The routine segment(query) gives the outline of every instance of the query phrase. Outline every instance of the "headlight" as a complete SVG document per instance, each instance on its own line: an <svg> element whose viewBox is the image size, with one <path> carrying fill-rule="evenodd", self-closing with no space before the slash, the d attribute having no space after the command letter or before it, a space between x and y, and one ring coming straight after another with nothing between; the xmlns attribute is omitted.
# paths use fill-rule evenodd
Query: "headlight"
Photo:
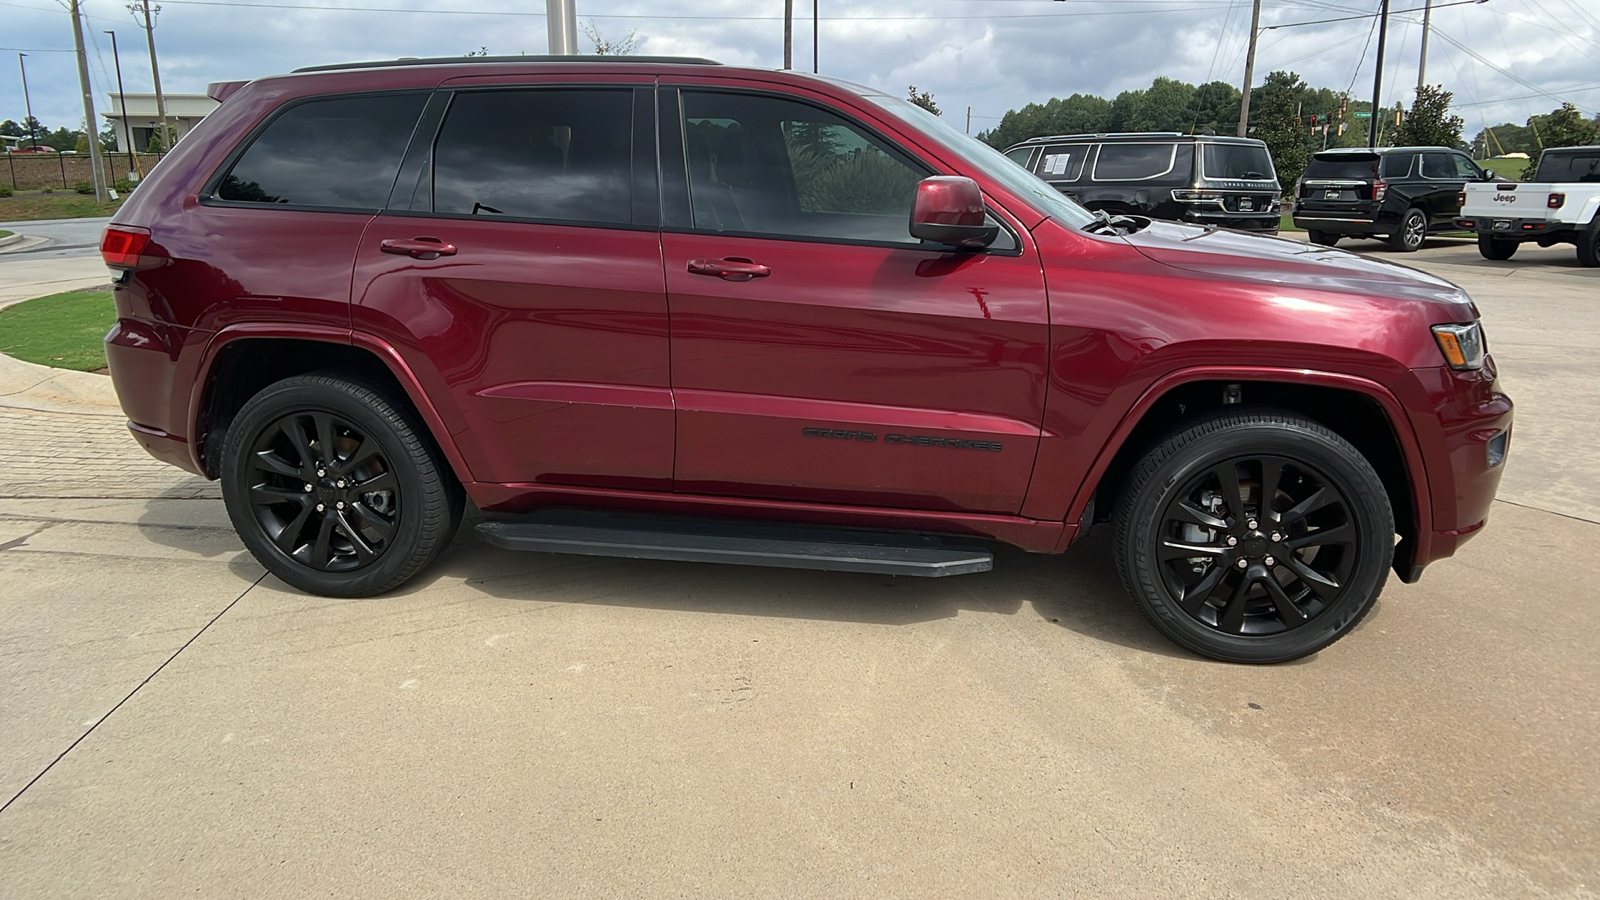
<svg viewBox="0 0 1600 900"><path fill-rule="evenodd" d="M1450 367L1459 370L1474 370L1482 367L1486 351L1486 345L1480 323L1474 322L1466 324L1446 324L1433 326L1432 331L1439 346Z"/></svg>

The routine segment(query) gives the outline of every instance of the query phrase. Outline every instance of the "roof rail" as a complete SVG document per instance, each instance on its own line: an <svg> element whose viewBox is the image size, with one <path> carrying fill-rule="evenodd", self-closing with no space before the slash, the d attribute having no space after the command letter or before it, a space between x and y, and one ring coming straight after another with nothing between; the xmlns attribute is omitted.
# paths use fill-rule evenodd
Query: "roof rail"
<svg viewBox="0 0 1600 900"><path fill-rule="evenodd" d="M643 56L533 55L493 56L405 58L302 67L293 70L294 74L369 68L380 68L406 66L458 65L518 63L642 63L721 66L719 61L695 57Z"/></svg>
<svg viewBox="0 0 1600 900"><path fill-rule="evenodd" d="M1201 135L1186 135L1180 132L1124 132L1122 133L1079 133L1042 136L1029 139L1038 141L1083 138L1111 138L1134 137L1173 137L1197 136Z"/></svg>

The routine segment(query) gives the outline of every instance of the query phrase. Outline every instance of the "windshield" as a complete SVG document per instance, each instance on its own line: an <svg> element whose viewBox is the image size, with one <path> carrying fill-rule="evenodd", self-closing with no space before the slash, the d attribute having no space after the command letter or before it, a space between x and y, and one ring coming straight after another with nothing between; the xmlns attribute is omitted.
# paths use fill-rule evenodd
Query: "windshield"
<svg viewBox="0 0 1600 900"><path fill-rule="evenodd" d="M1265 147L1257 145L1222 143L1203 143L1203 172L1207 179L1237 179L1266 180L1276 178L1271 159Z"/></svg>
<svg viewBox="0 0 1600 900"><path fill-rule="evenodd" d="M1600 150L1586 151L1579 153L1553 153L1547 150L1540 162L1534 180L1549 183L1589 183L1600 182Z"/></svg>
<svg viewBox="0 0 1600 900"><path fill-rule="evenodd" d="M956 130L941 118L910 102L886 95L874 94L864 97L895 117L913 126L968 163L984 175L1034 204L1038 211L1071 227L1082 227L1095 221L1096 217L1085 209L993 148L975 138Z"/></svg>

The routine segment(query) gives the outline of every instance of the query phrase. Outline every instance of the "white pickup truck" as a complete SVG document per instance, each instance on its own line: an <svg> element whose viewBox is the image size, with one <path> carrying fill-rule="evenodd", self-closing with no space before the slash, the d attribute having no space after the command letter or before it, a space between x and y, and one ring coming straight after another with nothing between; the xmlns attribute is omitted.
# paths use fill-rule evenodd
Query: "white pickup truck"
<svg viewBox="0 0 1600 900"><path fill-rule="evenodd" d="M1460 196L1461 210L1455 220L1456 227L1476 233L1481 256L1491 260L1509 260L1520 243L1532 241L1545 248L1560 243L1575 243L1580 264L1587 267L1600 266L1600 146L1546 148L1532 180L1525 182L1493 181L1467 184Z"/></svg>

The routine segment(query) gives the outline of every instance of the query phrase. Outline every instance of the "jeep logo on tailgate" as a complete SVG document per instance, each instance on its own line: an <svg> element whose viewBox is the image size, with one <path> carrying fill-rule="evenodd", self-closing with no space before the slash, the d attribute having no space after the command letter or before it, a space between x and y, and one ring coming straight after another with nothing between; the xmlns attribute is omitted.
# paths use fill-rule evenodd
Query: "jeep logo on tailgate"
<svg viewBox="0 0 1600 900"><path fill-rule="evenodd" d="M1515 203L1517 200L1516 196L1512 194L1498 194L1493 197L1494 202Z"/></svg>

